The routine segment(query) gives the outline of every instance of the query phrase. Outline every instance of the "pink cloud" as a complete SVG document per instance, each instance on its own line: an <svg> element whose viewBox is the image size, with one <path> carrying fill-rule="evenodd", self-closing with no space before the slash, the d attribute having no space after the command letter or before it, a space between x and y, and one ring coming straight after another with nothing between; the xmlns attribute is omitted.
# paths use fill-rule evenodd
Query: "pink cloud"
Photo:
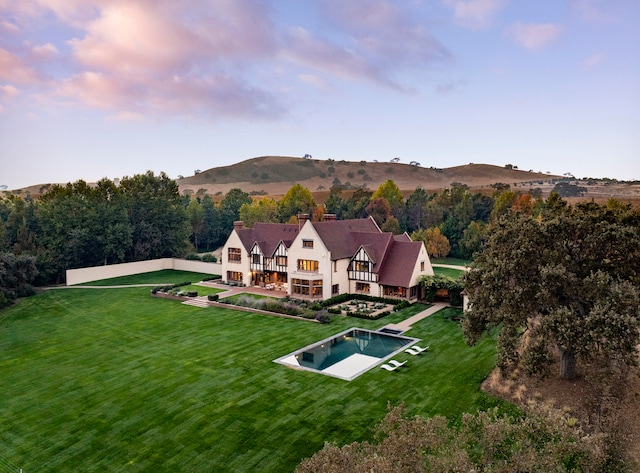
<svg viewBox="0 0 640 473"><path fill-rule="evenodd" d="M11 82L20 84L29 83L34 83L40 81L40 75L32 68L23 62L19 57L5 49L0 47L0 78Z"/></svg>
<svg viewBox="0 0 640 473"><path fill-rule="evenodd" d="M1 91L3 97L7 98L11 98L15 97L20 94L20 91L15 86L9 85L3 85L5 86L0 86L0 93Z"/></svg>
<svg viewBox="0 0 640 473"><path fill-rule="evenodd" d="M519 22L507 29L507 35L514 39L515 42L528 49L535 50L543 49L556 41L562 33L563 29L561 25L551 23L539 24L527 24Z"/></svg>
<svg viewBox="0 0 640 473"><path fill-rule="evenodd" d="M491 26L500 10L507 4L507 0L443 0L444 4L453 10L455 21L462 26L473 29L485 29Z"/></svg>
<svg viewBox="0 0 640 473"><path fill-rule="evenodd" d="M46 44L34 46L31 50L30 53L34 58L39 59L48 59L59 55L60 53L58 49L53 44L49 43L44 43Z"/></svg>
<svg viewBox="0 0 640 473"><path fill-rule="evenodd" d="M321 0L313 6L319 6L318 28L286 24L290 19L283 13L274 24L275 2L256 0L64 0L0 0L0 11L15 28L16 36L25 38L19 46L0 49L0 79L17 84L40 81L43 86L38 98L52 95L66 103L77 103L107 111L115 119L127 120L153 114L175 114L266 118L284 114L277 96L269 93L263 84L283 80L280 71L292 71L289 77L323 88L327 79L335 78L368 82L402 91L410 90L399 79L408 70L427 70L434 62L450 59L450 53L429 32L418 17L420 6L400 4L390 0ZM44 25L57 35L35 41L28 36ZM279 93L287 93L289 83L277 89Z"/></svg>
<svg viewBox="0 0 640 473"><path fill-rule="evenodd" d="M417 69L429 67L435 62L450 59L450 53L424 27L412 13L411 9L400 9L397 3L386 0L352 0L347 2L338 0L326 0L321 3L322 11L329 23L329 28L343 39L342 46L329 39L327 35L315 34L303 28L293 30L291 39L287 42L286 51L294 61L319 70L353 80L369 80L384 86L402 90L407 90L393 76L405 69Z"/></svg>

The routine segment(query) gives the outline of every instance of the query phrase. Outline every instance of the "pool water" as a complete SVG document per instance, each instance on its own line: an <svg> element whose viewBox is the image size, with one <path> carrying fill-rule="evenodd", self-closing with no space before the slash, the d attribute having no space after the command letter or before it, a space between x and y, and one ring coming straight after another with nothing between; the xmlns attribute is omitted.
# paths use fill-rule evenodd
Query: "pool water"
<svg viewBox="0 0 640 473"><path fill-rule="evenodd" d="M420 341L413 338L362 329L353 328L324 340L308 346L274 361L285 365L317 372L328 375L350 380L356 377L394 354L401 353L403 349Z"/></svg>

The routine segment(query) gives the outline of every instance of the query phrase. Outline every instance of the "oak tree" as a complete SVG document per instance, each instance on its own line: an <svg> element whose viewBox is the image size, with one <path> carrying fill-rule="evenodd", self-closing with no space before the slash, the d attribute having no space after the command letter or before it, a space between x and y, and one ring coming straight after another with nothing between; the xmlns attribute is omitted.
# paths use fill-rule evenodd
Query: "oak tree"
<svg viewBox="0 0 640 473"><path fill-rule="evenodd" d="M465 287L470 303L463 326L468 342L473 343L487 330L498 327L499 366L504 369L522 366L531 374L545 374L552 361L556 348L560 356L560 378L572 379L577 375L577 362L606 361L611 371L635 364L637 360L637 346L640 341L640 227L638 213L628 208L614 210L592 203L568 207L556 205L549 207L535 219L518 212L509 213L496 223L483 251L475 260L471 270L465 277Z"/></svg>

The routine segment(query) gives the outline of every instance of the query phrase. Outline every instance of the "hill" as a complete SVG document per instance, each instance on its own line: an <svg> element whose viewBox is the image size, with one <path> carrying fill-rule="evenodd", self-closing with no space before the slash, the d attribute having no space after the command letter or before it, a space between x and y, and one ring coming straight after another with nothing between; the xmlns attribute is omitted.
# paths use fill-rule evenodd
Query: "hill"
<svg viewBox="0 0 640 473"><path fill-rule="evenodd" d="M429 191L436 191L450 186L455 182L465 184L474 189L487 188L492 184L502 182L512 186L541 187L553 188L553 181L562 177L530 171L524 171L512 168L481 164L471 164L446 168L425 167L402 163L384 162L320 160L277 156L264 156L247 160L233 165L208 169L190 177L178 179L181 192L206 193L222 195L234 187L256 195L268 195L276 197L284 195L291 186L298 183L306 187L313 193L326 194L333 185L339 183L348 190L364 187L374 190L385 181L391 178L405 193L410 193L420 186Z"/></svg>

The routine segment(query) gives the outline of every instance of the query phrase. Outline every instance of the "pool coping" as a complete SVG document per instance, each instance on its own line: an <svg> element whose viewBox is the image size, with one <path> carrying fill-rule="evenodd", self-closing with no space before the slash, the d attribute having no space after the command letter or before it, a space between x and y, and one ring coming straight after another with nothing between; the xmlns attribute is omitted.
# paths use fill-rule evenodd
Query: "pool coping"
<svg viewBox="0 0 640 473"><path fill-rule="evenodd" d="M355 379L366 372L383 363L387 360L402 352L412 344L416 344L422 340L420 339L399 334L394 334L383 332L379 330L373 330L356 327L352 327L332 335L324 339L307 345L291 352L272 361L288 368L315 373L348 381ZM304 366L291 364L283 361L303 351L323 344L329 341L354 330L358 330L408 340L407 344L396 350L383 358L371 357L376 359L377 361L370 364L349 376L343 376L333 373L315 369ZM345 358L347 361L350 357Z"/></svg>

